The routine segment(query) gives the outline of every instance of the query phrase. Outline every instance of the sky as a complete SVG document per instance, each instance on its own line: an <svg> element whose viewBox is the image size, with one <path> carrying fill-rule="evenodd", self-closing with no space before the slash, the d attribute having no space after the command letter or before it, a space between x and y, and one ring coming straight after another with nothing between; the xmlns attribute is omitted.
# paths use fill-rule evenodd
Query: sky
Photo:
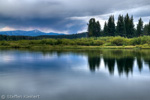
<svg viewBox="0 0 150 100"><path fill-rule="evenodd" d="M28 31L29 30L34 30L36 29L45 32L52 32L70 34L78 33L87 31L87 26L89 19L94 17L95 18L100 21L100 23L103 29L104 22L107 21L110 15L114 15L116 21L119 14L124 15L126 15L128 12L130 16L133 15L134 19L136 25L140 16L143 20L145 25L149 22L150 18L150 0L0 0L0 31L24 30Z"/></svg>

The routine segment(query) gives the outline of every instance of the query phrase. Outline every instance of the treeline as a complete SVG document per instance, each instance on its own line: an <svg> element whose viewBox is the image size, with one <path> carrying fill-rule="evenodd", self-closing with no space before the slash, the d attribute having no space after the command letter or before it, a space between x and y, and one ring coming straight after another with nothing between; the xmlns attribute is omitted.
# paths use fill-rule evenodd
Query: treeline
<svg viewBox="0 0 150 100"><path fill-rule="evenodd" d="M142 18L139 19L136 28L135 28L133 16L130 17L127 13L125 17L123 15L119 15L118 18L117 25L115 25L115 20L113 15L110 16L107 22L105 21L104 27L105 28L101 29L101 25L100 22L95 20L95 18L91 18L89 21L88 28L88 36L90 37L107 36L121 36L130 38L135 37L146 35L150 35L150 21L148 24L144 25L143 24Z"/></svg>
<svg viewBox="0 0 150 100"><path fill-rule="evenodd" d="M12 36L4 35L0 35L0 41L5 41L3 40L9 41L16 40L14 41L19 40L33 40L46 39L50 38L55 39L64 39L62 38L71 39L82 38L87 36L87 33L79 33L81 34L77 34L65 35L47 35L32 37L34 36Z"/></svg>

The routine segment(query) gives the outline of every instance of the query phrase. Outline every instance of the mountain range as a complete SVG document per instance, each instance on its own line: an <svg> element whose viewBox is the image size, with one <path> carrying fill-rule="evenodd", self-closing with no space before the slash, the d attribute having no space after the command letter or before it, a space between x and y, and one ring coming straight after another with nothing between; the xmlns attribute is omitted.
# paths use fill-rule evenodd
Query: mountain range
<svg viewBox="0 0 150 100"><path fill-rule="evenodd" d="M4 35L13 36L35 36L48 35L66 35L62 33L54 33L52 32L48 33L42 32L38 30L27 31L17 30L15 31L0 31L0 35Z"/></svg>

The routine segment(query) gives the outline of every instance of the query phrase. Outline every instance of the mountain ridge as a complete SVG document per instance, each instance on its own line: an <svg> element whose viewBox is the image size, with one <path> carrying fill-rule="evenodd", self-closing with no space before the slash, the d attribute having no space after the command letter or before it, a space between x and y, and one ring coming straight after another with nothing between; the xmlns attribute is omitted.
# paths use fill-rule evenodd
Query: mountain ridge
<svg viewBox="0 0 150 100"><path fill-rule="evenodd" d="M63 33L58 33L50 32L48 33L42 32L38 30L25 31L21 30L17 30L13 31L0 31L0 35L4 35L13 36L35 36L48 35L66 35Z"/></svg>

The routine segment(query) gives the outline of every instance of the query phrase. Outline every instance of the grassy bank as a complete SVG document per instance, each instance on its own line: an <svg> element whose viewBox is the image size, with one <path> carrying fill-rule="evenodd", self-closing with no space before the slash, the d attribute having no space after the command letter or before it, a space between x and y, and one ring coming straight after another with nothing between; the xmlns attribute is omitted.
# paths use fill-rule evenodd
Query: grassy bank
<svg viewBox="0 0 150 100"><path fill-rule="evenodd" d="M100 37L96 38L96 37L89 38L71 39L51 39L33 40L28 40L10 41L0 41L0 48L22 48L39 49L108 49L106 48L113 49L131 49L135 48L150 49L150 36L143 36L141 37L132 38L116 37Z"/></svg>

